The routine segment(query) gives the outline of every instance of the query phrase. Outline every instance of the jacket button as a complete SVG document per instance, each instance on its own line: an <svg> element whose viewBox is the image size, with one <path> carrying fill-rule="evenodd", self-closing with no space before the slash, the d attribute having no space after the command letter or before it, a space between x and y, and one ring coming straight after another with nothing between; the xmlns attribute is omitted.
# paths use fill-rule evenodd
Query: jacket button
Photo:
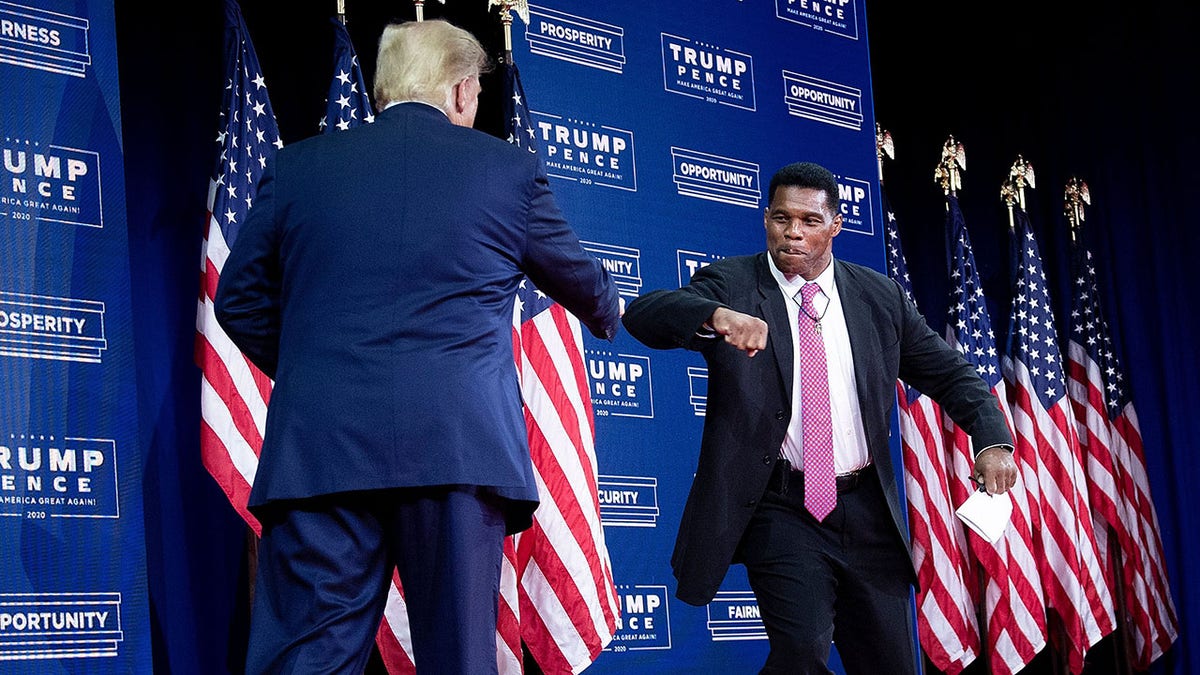
<svg viewBox="0 0 1200 675"><path fill-rule="evenodd" d="M765 455L762 457L762 461L764 465L769 465L773 463L773 458L769 455Z"/></svg>
<svg viewBox="0 0 1200 675"><path fill-rule="evenodd" d="M785 414L783 410L777 410L775 414L775 418L782 421L785 418Z"/></svg>

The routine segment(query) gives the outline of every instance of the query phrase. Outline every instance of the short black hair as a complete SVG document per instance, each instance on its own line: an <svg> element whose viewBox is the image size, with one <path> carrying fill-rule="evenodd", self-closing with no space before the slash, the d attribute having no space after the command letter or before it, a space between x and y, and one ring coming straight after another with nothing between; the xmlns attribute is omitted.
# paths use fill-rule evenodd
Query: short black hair
<svg viewBox="0 0 1200 675"><path fill-rule="evenodd" d="M818 164L810 162L796 162L783 167L776 172L770 181L768 193L768 205L772 202L777 188L781 186L791 186L824 190L826 194L826 204L833 213L839 213L839 188L835 177L829 170Z"/></svg>

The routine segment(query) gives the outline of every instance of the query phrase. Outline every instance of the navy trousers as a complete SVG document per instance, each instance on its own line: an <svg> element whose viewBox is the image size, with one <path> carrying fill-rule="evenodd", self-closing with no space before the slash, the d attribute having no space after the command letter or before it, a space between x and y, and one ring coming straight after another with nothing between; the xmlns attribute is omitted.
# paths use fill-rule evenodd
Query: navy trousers
<svg viewBox="0 0 1200 675"><path fill-rule="evenodd" d="M333 495L273 505L259 517L263 525L251 621L246 671L249 675L363 673L382 617L393 569L398 571L404 591L415 663L418 674L497 673L496 625L499 596L499 580L505 525L503 503L494 496L472 486L437 486Z"/></svg>
<svg viewBox="0 0 1200 675"><path fill-rule="evenodd" d="M794 472L789 480L773 479L739 545L737 560L745 565L771 646L762 674L832 674L827 664L832 643L836 643L846 673L904 675L916 672L916 649L911 610L912 568L908 554L897 534L878 479L872 474L846 493L839 490L837 506L821 523L804 509L803 474Z"/></svg>

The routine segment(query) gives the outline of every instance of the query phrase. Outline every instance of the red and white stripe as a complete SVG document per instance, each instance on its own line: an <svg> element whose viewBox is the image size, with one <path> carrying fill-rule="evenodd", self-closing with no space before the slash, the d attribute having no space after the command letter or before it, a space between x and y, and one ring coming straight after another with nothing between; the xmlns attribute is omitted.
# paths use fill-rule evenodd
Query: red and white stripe
<svg viewBox="0 0 1200 675"><path fill-rule="evenodd" d="M415 675L415 666L405 599L398 573L393 569L392 580L382 621L376 637L376 642L384 665L389 675Z"/></svg>
<svg viewBox="0 0 1200 675"><path fill-rule="evenodd" d="M1107 414L1103 380L1099 365L1090 358L1085 348L1072 339L1068 344L1065 374L1068 379L1068 390L1080 445L1085 462L1090 498L1093 511L1093 522L1101 554L1107 559L1107 526L1114 529L1122 551L1129 552L1130 531L1126 526L1129 521L1124 512L1126 505L1118 490L1118 477L1110 442L1110 426Z"/></svg>
<svg viewBox="0 0 1200 675"><path fill-rule="evenodd" d="M533 658L545 672L579 672L591 664L615 634L619 609L616 590L600 518L593 420L579 321L555 304L520 326L519 346L521 382L530 447L541 501L532 528L518 535L516 544L522 635Z"/></svg>
<svg viewBox="0 0 1200 675"><path fill-rule="evenodd" d="M201 262L195 350L195 361L202 371L201 407L201 456L203 464L219 485L235 509L258 535L262 528L246 506L258 464L272 382L242 354L218 324L214 312L214 299L221 272L230 250L212 212L217 183L210 180L208 200L208 223Z"/></svg>
<svg viewBox="0 0 1200 675"><path fill-rule="evenodd" d="M516 569L516 560L515 539L510 537L505 540L500 579L500 600L498 610L497 635L497 654L498 674L503 675L523 675L523 653L521 643L520 605Z"/></svg>
<svg viewBox="0 0 1200 675"><path fill-rule="evenodd" d="M1002 537L993 543L960 527L976 562L983 595L978 601L984 625L989 671L995 675L1012 675L1027 666L1045 646L1047 638L1046 609L1034 543L1036 516L1038 510L1036 457L1016 451L1014 458L1022 476L1008 493L1013 505L1011 520ZM946 443L950 469L950 490L954 505L961 506L977 487L972 479L975 453L968 435L948 417L944 416ZM993 391L1011 430L1012 424L1005 384L1000 380ZM952 335L948 340L954 344Z"/></svg>
<svg viewBox="0 0 1200 675"><path fill-rule="evenodd" d="M1151 632L1147 583L1142 547L1136 537L1139 527L1132 481L1125 476L1113 451L1111 424L1108 417L1104 381L1099 366L1084 347L1073 339L1068 344L1067 374L1069 391L1079 435L1081 449L1086 460L1090 494L1094 513L1093 520L1100 552L1104 555L1109 582L1115 587L1114 575L1121 572L1124 591L1125 622L1132 634L1134 645L1134 662L1148 664ZM1115 541L1108 541L1108 528L1115 534ZM1114 550L1118 556L1109 555Z"/></svg>
<svg viewBox="0 0 1200 675"><path fill-rule="evenodd" d="M963 528L963 537L969 537L969 547L977 561L983 596L979 601L987 635L989 665L992 673L1014 673L1027 665L1046 644L1045 605L1033 542L1034 524L1037 510L1036 462L1027 455L1015 454L1014 458L1022 476L1008 495L1014 505L1010 525L998 541L990 543ZM950 488L954 504L960 506L976 489L977 485L972 479L975 452L969 436L946 415L944 420L951 471ZM1012 423L1004 382L999 381L993 391L1011 431Z"/></svg>
<svg viewBox="0 0 1200 675"><path fill-rule="evenodd" d="M1128 494L1130 507L1136 517L1135 542L1141 552L1142 576L1145 580L1149 634L1145 645L1139 645L1135 667L1144 668L1161 656L1178 637L1178 616L1169 587L1157 514L1151 495L1140 428L1133 402L1128 402L1113 422L1111 437L1115 456L1122 471L1122 492Z"/></svg>
<svg viewBox="0 0 1200 675"><path fill-rule="evenodd" d="M1048 609L1057 614L1063 627L1068 666L1071 673L1082 672L1086 650L1113 630L1115 620L1111 595L1104 576L1093 526L1085 472L1077 434L1066 394L1057 398L1049 409L1042 408L1037 392L1033 390L1029 372L1022 361L1005 357L1004 362L1005 376L1011 388L1011 406L1016 434L1016 453L1035 453L1038 461L1037 484L1040 491L1040 547L1041 573Z"/></svg>
<svg viewBox="0 0 1200 675"><path fill-rule="evenodd" d="M956 532L962 528L954 514L947 485L946 456L940 422L941 408L927 396L920 395L909 405L904 384L898 381L897 386L909 522L911 555L918 579L917 601L918 635L923 650L936 668L947 675L956 675L976 659L980 651L978 622L966 573L969 563Z"/></svg>

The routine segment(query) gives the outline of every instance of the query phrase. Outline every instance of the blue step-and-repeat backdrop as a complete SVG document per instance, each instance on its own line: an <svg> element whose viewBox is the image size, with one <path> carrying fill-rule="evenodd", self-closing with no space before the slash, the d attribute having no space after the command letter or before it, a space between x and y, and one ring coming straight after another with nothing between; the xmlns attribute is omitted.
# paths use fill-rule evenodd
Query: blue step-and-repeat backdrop
<svg viewBox="0 0 1200 675"><path fill-rule="evenodd" d="M18 3L0 1L0 671L7 673L151 672L151 665L131 318L130 280L114 18L112 3L49 1Z"/></svg>
<svg viewBox="0 0 1200 675"><path fill-rule="evenodd" d="M846 226L835 242L835 256L882 269L884 258L868 52L863 0L722 0L595 3L582 0L546 0L530 6L530 24L514 23L513 49L533 118L533 128L560 204L588 247L615 276L625 303L648 290L684 286L696 269L728 256L758 252L766 248L763 221L767 185L776 169L801 159L822 163L839 177ZM595 416L601 511L623 614L618 634L588 673L756 671L765 659L768 643L743 568L733 567L714 601L706 607L693 607L674 599L675 582L669 564L676 530L695 467L705 411L707 375L703 359L696 352L650 350L623 332L612 344L584 336Z"/></svg>

